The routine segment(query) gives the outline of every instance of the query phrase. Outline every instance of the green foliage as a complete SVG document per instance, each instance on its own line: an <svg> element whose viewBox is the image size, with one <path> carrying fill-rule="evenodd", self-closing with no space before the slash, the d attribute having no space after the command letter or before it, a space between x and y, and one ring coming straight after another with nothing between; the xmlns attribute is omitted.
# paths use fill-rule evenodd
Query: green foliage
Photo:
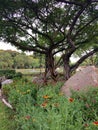
<svg viewBox="0 0 98 130"><path fill-rule="evenodd" d="M58 83L58 84L54 86L50 85L39 88L38 86L28 82L29 81L25 79L21 79L23 80L17 82L17 81L12 84L14 85L8 85L4 87L4 91L7 88L9 88L8 94L9 96L9 100L10 102L16 110L16 112L14 116L15 118L15 122L17 125L17 130L33 130L31 129L38 130L82 130L87 129L92 130L97 130L98 125L94 125L94 121L98 121L98 97L98 90L97 88L93 88L93 89L86 93L73 93L72 97L68 98L63 95L60 91L60 87L62 86L62 83Z"/></svg>
<svg viewBox="0 0 98 130"><path fill-rule="evenodd" d="M1 51L0 52L0 68L4 69L7 68L11 68L13 64L13 60L9 52Z"/></svg>
<svg viewBox="0 0 98 130"><path fill-rule="evenodd" d="M27 69L28 68L39 68L40 66L44 66L44 59L43 57L41 62L40 63L40 58L42 57L38 56L34 58L35 57L31 55L29 56L24 53L20 53L15 51L7 50L8 51L0 50L0 69L14 69L19 68L17 69L23 68Z"/></svg>
<svg viewBox="0 0 98 130"><path fill-rule="evenodd" d="M15 126L16 126L14 123L14 118L12 113L14 113L12 111L7 109L5 105L4 107L4 105L1 101L0 104L0 130L15 130Z"/></svg>
<svg viewBox="0 0 98 130"><path fill-rule="evenodd" d="M11 78L20 77L18 78L22 77L22 73L18 72L17 74L15 70L0 70L0 76L5 76L7 78Z"/></svg>

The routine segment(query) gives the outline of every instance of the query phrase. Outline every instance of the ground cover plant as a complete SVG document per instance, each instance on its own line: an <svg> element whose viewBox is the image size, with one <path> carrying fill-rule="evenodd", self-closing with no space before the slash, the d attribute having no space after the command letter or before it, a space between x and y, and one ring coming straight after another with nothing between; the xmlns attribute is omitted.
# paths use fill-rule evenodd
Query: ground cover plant
<svg viewBox="0 0 98 130"><path fill-rule="evenodd" d="M56 84L52 84L45 86L40 86L40 87L30 82L26 79L21 79L23 80L19 80L15 81L12 85L7 85L3 88L8 97L8 99L13 106L14 108L13 119L16 125L16 129L14 130L82 130L86 129L91 130L97 130L98 128L98 89L96 88L90 89L90 91L86 93L73 93L73 95L69 98L64 96L60 91L60 87L64 84L60 82Z"/></svg>
<svg viewBox="0 0 98 130"><path fill-rule="evenodd" d="M0 130L15 130L15 122L13 120L13 112L12 112L8 109L6 109L8 108L1 103L3 102L0 102Z"/></svg>

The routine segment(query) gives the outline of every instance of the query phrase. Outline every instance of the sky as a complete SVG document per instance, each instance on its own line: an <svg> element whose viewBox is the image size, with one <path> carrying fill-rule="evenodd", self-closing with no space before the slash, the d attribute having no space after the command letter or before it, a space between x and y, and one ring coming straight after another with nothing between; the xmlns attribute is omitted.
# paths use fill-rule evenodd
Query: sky
<svg viewBox="0 0 98 130"><path fill-rule="evenodd" d="M21 50L16 50L18 49L14 46L13 46L9 43L5 43L1 41L0 42L0 50L11 50L21 52ZM26 52L27 55L31 55L33 53L31 52Z"/></svg>
<svg viewBox="0 0 98 130"><path fill-rule="evenodd" d="M12 50L19 51L16 49L17 48L7 43L5 43L1 41L0 42L0 50Z"/></svg>

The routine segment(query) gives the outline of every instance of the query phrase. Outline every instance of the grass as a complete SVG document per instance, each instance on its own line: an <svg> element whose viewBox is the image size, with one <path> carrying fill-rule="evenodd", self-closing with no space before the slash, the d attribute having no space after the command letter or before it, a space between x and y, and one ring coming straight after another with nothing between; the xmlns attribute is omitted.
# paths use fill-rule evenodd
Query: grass
<svg viewBox="0 0 98 130"><path fill-rule="evenodd" d="M12 125L14 125L12 119L10 119L10 116L6 107L1 101L0 104L0 130L13 130L14 126Z"/></svg>
<svg viewBox="0 0 98 130"><path fill-rule="evenodd" d="M38 74L44 72L44 68L40 69L42 70L38 69L16 69L16 72L20 72L25 75L31 75Z"/></svg>
<svg viewBox="0 0 98 130"><path fill-rule="evenodd" d="M37 68L33 69L16 69L16 72L20 72L24 75L34 75L39 74L44 72L46 70L43 68ZM56 70L58 73L63 73L63 69L61 68Z"/></svg>

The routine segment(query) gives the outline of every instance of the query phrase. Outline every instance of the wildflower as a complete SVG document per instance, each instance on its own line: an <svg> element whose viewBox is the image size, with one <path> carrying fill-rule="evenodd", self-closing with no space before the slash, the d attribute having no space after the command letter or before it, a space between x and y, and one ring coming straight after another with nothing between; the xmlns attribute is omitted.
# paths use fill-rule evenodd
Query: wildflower
<svg viewBox="0 0 98 130"><path fill-rule="evenodd" d="M69 102L73 102L75 100L73 98L69 98Z"/></svg>
<svg viewBox="0 0 98 130"><path fill-rule="evenodd" d="M33 105L35 106L40 106L37 104L37 103Z"/></svg>
<svg viewBox="0 0 98 130"><path fill-rule="evenodd" d="M43 102L41 105L42 107L46 107L47 106L47 102Z"/></svg>
<svg viewBox="0 0 98 130"><path fill-rule="evenodd" d="M97 126L98 126L98 121L94 121L93 124Z"/></svg>
<svg viewBox="0 0 98 130"><path fill-rule="evenodd" d="M90 108L90 105L87 103L85 104L86 108Z"/></svg>
<svg viewBox="0 0 98 130"><path fill-rule="evenodd" d="M47 95L44 95L43 98L45 99L49 99L51 97Z"/></svg>
<svg viewBox="0 0 98 130"><path fill-rule="evenodd" d="M54 103L55 108L56 107L59 107L59 103Z"/></svg>
<svg viewBox="0 0 98 130"><path fill-rule="evenodd" d="M28 120L31 118L28 114L26 117L25 115L25 119Z"/></svg>
<svg viewBox="0 0 98 130"><path fill-rule="evenodd" d="M86 124L83 125L86 127L90 126L86 123Z"/></svg>

